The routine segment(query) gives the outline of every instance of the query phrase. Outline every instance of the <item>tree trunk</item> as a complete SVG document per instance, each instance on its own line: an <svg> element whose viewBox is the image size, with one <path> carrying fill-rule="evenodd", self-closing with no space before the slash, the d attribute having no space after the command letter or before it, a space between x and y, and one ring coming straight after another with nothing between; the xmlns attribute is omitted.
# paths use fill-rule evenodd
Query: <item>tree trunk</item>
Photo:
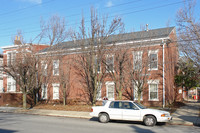
<svg viewBox="0 0 200 133"><path fill-rule="evenodd" d="M63 106L67 105L66 104L66 92L64 92L63 97Z"/></svg>
<svg viewBox="0 0 200 133"><path fill-rule="evenodd" d="M138 94L138 103L140 103L141 95L140 91Z"/></svg>
<svg viewBox="0 0 200 133"><path fill-rule="evenodd" d="M63 106L67 105L66 104L66 84L64 84L63 87Z"/></svg>
<svg viewBox="0 0 200 133"><path fill-rule="evenodd" d="M23 92L23 109L27 109L27 101L26 103L27 96L26 92Z"/></svg>
<svg viewBox="0 0 200 133"><path fill-rule="evenodd" d="M118 99L121 100L122 100L122 92L123 91L119 90L118 95Z"/></svg>

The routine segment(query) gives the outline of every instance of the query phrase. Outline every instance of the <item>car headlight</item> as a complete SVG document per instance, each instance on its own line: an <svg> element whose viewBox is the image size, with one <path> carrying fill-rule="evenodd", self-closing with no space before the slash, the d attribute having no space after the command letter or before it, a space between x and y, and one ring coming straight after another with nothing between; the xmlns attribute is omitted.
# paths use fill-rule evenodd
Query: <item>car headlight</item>
<svg viewBox="0 0 200 133"><path fill-rule="evenodd" d="M161 117L169 117L169 114L161 114Z"/></svg>

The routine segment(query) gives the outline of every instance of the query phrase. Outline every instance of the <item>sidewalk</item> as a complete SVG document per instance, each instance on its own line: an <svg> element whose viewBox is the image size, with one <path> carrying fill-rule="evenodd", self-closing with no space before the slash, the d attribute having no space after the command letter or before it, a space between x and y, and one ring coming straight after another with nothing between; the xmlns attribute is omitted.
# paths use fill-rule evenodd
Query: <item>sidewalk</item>
<svg viewBox="0 0 200 133"><path fill-rule="evenodd" d="M92 117L88 114L91 112L85 112L71 111L67 111L53 110L37 109L33 109L25 110L21 108L13 107L0 107L0 112L18 113L30 114L37 115L53 116L67 117L80 118L84 118L89 119Z"/></svg>
<svg viewBox="0 0 200 133"><path fill-rule="evenodd" d="M196 126L200 126L200 119L199 115L200 111L200 103L190 102L191 103L186 103L186 106L184 106L176 110L172 115L173 119L169 124L174 125L186 125L191 126L195 125ZM22 108L12 107L0 107L0 112L4 112L19 113L30 114L39 115L54 116L67 117L80 118L84 118L89 119L92 117L88 114L91 112L87 112L69 111L63 111L53 110L35 109L23 110Z"/></svg>
<svg viewBox="0 0 200 133"><path fill-rule="evenodd" d="M186 104L186 106L184 106L176 110L172 115L173 119L169 124L185 125L191 125L200 126L200 103L194 102L189 102L184 104Z"/></svg>

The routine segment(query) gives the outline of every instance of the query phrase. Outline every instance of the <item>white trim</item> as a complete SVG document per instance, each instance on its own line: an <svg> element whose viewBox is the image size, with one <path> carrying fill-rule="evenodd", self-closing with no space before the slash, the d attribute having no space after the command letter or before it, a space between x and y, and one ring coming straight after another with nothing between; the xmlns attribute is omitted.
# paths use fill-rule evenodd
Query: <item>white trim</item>
<svg viewBox="0 0 200 133"><path fill-rule="evenodd" d="M104 84L106 84L106 97L108 98L108 85L113 85L114 86L113 91L113 98L108 99L109 100L115 100L115 83L112 81L108 81Z"/></svg>
<svg viewBox="0 0 200 133"><path fill-rule="evenodd" d="M99 90L100 99L99 97L97 97L96 98L96 100L102 100L102 83L100 83L100 86L97 84L98 85L97 90L97 91ZM97 93L97 95L96 96L98 95L98 92ZM99 88L98 89L98 87L99 87Z"/></svg>
<svg viewBox="0 0 200 133"><path fill-rule="evenodd" d="M7 76L7 92L16 92L16 82L12 76L10 76L9 75ZM9 85L10 85L10 88L9 88ZM9 84L9 83L11 83Z"/></svg>
<svg viewBox="0 0 200 133"><path fill-rule="evenodd" d="M59 60L57 59L58 60L53 60L53 74L54 76L58 76L59 74ZM58 68L55 69L58 69L58 73L56 75L55 72L54 68L55 70L54 65L55 67L54 62L58 63Z"/></svg>
<svg viewBox="0 0 200 133"><path fill-rule="evenodd" d="M10 93L19 94L17 93L21 94L23 92L19 91L21 92L2 92L5 93Z"/></svg>
<svg viewBox="0 0 200 133"><path fill-rule="evenodd" d="M3 50L7 50L15 48L23 47L32 46L32 45L35 46L39 45L43 46L47 45L45 46L50 46L47 44L35 44L25 43L27 44L19 45L5 46L1 47Z"/></svg>
<svg viewBox="0 0 200 133"><path fill-rule="evenodd" d="M48 89L48 85L46 84L42 84L42 90L41 95L41 99L47 99L47 98L48 92L47 94L48 90L47 87ZM45 98L43 94L44 86L46 86L46 91Z"/></svg>
<svg viewBox="0 0 200 133"><path fill-rule="evenodd" d="M140 51L132 51L132 55L133 55L133 69L135 69L136 67L135 66L136 66L135 63L138 64L136 61L139 61L141 63L141 65L143 64L143 50L140 50ZM136 59L135 57L137 57ZM138 70L137 68L136 70ZM138 58L138 59L137 58ZM140 61L141 60L141 61ZM141 66L142 67L142 66Z"/></svg>
<svg viewBox="0 0 200 133"><path fill-rule="evenodd" d="M133 88L134 90L133 91L134 101L139 99L137 98L139 97L135 98L135 92L136 88L135 90L136 87L138 91L138 88L133 81ZM140 101L143 101L143 93L142 91ZM137 81L136 81L137 83L139 82Z"/></svg>
<svg viewBox="0 0 200 133"><path fill-rule="evenodd" d="M148 101L159 101L159 97L158 92L159 90L158 85L160 85L156 82L147 83L150 84L148 85L149 93ZM157 85L157 98L155 99L150 99L150 85L152 85L152 84L155 85Z"/></svg>
<svg viewBox="0 0 200 133"><path fill-rule="evenodd" d="M136 43L145 42L151 41L164 40L170 39L170 37L165 37L163 38L150 39L146 40L134 41L126 41L119 43L114 44L116 45L123 45ZM42 55L46 54L50 52L51 53L53 54L54 53L59 52L57 51L49 51L49 52L45 52L37 53L38 55ZM161 44L159 43L155 43L155 44L143 46L139 46L141 47L152 46L156 46ZM70 48L72 49L67 49L67 51L79 50L82 48ZM81 52L71 52L73 53L63 54L62 55L74 54L83 53ZM113 43L109 44L105 46L113 46ZM134 47L130 47L132 48L139 47L137 46L132 46ZM62 50L59 51L60 53L61 51ZM87 48L86 46L85 48ZM66 51L65 49L64 51Z"/></svg>
<svg viewBox="0 0 200 133"><path fill-rule="evenodd" d="M52 84L53 88L53 100L55 100L59 99L60 86L60 84L58 83L54 83ZM55 91L54 92L55 87L58 87L57 90L58 88L58 92L56 93L58 93L57 97L54 93Z"/></svg>
<svg viewBox="0 0 200 133"><path fill-rule="evenodd" d="M156 79L157 80L148 80L147 83L150 84L159 84L160 81Z"/></svg>

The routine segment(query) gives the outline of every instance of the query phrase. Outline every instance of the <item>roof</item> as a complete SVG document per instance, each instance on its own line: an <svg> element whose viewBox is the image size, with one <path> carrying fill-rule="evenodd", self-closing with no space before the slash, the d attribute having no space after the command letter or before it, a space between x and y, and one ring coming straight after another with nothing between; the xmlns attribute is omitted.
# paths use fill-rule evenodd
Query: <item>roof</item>
<svg viewBox="0 0 200 133"><path fill-rule="evenodd" d="M117 40L117 42L124 42L133 41L146 40L150 39L163 38L168 37L171 32L176 28L174 27L168 27L166 28L162 28L145 31L141 31L128 33L123 34L113 35L109 36L107 40L106 41L107 44L112 44L113 41ZM40 53L45 52L55 51L55 50L72 49L79 48L80 46L81 45L77 45L81 42L81 40L78 40L74 41L69 41L54 45L54 46L41 50ZM85 43L86 47L89 43L89 39L86 39L84 43Z"/></svg>

